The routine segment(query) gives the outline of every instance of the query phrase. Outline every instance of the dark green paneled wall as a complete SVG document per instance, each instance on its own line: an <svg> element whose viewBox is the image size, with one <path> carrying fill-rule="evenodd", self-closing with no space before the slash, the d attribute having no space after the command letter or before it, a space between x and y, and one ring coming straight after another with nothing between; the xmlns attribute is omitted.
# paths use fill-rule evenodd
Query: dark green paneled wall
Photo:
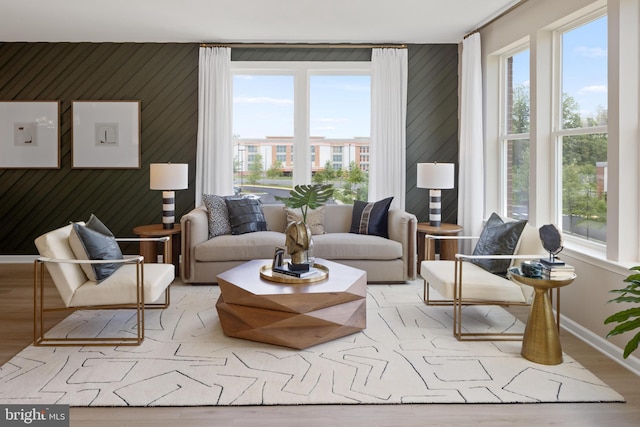
<svg viewBox="0 0 640 427"><path fill-rule="evenodd" d="M188 162L190 171L189 190L178 191L176 205L178 217L193 207L197 128L198 44L70 43L0 43L0 100L61 100L61 168L52 170L0 169L0 255L36 254L33 239L44 232L74 220L83 220L95 212L118 236L132 235L132 228L138 225L161 222L161 193L149 189L149 164L155 162ZM431 161L457 161L457 71L458 51L456 45L410 45L407 126L407 210L416 214L422 222L428 218L427 190L415 188L415 163ZM142 169L106 170L71 169L71 120L70 109L72 100L142 100L141 129ZM231 60L348 61L370 60L370 51L362 49L234 49ZM444 191L443 221L455 222L457 198L455 190Z"/></svg>
<svg viewBox="0 0 640 427"><path fill-rule="evenodd" d="M2 43L0 47L0 100L60 100L61 168L52 170L0 169L0 254L36 254L33 239L44 232L74 220L86 220L93 212L119 236L132 236L133 226L161 222L161 192L149 190L149 164L155 162L188 162L190 167L190 190L177 192L176 208L178 214L185 213L193 204L194 171L197 128L198 44L32 43ZM141 100L141 169L115 170L71 169L71 100Z"/></svg>
<svg viewBox="0 0 640 427"><path fill-rule="evenodd" d="M407 146L407 184L406 210L415 214L420 222L428 222L428 197L429 189L416 188L416 164L426 162L456 163L456 180L455 189L442 191L442 222L457 224L458 127L458 45L410 45L408 53Z"/></svg>

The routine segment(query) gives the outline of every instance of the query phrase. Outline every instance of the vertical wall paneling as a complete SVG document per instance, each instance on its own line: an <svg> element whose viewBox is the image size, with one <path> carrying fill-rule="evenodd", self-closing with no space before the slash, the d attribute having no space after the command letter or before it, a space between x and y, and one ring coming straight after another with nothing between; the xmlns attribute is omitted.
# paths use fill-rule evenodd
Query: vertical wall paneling
<svg viewBox="0 0 640 427"><path fill-rule="evenodd" d="M149 190L149 164L153 162L189 162L189 189L176 192L176 212L179 217L193 207L195 157L197 130L198 44L110 43L0 43L0 100L60 100L61 169L55 170L0 170L0 254L35 254L34 237L71 221L86 220L93 212L106 223L117 236L131 236L134 226L161 222L161 192ZM72 100L141 100L141 168L119 170L71 169L71 104ZM136 252L132 246L124 250Z"/></svg>
<svg viewBox="0 0 640 427"><path fill-rule="evenodd" d="M420 222L428 222L428 189L416 188L416 164L426 162L444 162L456 164L456 189L442 191L442 222L457 223L458 124L458 45L409 45L408 58L407 152L407 184L406 210L415 214Z"/></svg>

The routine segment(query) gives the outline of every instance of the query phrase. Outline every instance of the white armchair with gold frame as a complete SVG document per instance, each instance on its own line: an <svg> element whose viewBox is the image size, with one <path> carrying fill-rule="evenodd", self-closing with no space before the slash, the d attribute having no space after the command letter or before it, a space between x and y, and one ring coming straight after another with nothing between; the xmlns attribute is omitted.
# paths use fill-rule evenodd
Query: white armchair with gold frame
<svg viewBox="0 0 640 427"><path fill-rule="evenodd" d="M531 305L533 289L528 286L493 273L469 261L496 259L509 261L509 268L526 260L535 260L545 256L545 251L539 239L537 230L533 226L525 225L513 255L474 255L456 254L455 260L421 261L421 274L424 279L424 300L427 305L444 305L453 306L453 335L459 340L521 340L523 333L466 332L463 327L463 307L471 305L495 305L502 306ZM437 236L427 235L427 245L433 244L435 240L448 239L478 239L478 237L458 236ZM560 309L559 289L556 289L556 302L558 326ZM435 290L440 296L434 298L429 289Z"/></svg>
<svg viewBox="0 0 640 427"><path fill-rule="evenodd" d="M169 306L170 300L169 287L175 277L173 264L144 263L143 256L123 257L123 259L93 260L79 259L74 253L69 241L73 225L71 224L46 233L37 238L35 244L41 256L34 261L34 345L70 346L93 345L140 345L144 339L144 308L165 308ZM48 337L45 328L45 314L65 310L103 310L105 309L131 309L136 311L135 331L132 336L114 337L81 337L70 334L60 337ZM82 267L93 264L121 264L110 276L98 282L87 277ZM65 307L51 307L46 305L45 296L45 265ZM168 252L169 237L153 238L164 243L164 249ZM116 241L140 241L140 238L116 239Z"/></svg>

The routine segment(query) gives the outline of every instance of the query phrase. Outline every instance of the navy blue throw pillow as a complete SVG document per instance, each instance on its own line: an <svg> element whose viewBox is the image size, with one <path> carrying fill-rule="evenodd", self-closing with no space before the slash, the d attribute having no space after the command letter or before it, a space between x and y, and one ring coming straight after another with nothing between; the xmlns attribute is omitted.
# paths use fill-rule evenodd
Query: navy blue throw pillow
<svg viewBox="0 0 640 427"><path fill-rule="evenodd" d="M352 213L352 219L350 233L361 234L374 235L388 238L388 210L394 197L390 197L376 202L366 202L355 200Z"/></svg>
<svg viewBox="0 0 640 427"><path fill-rule="evenodd" d="M79 259L98 260L118 260L123 259L123 255L115 238L110 230L96 217L92 214L90 219L84 225L76 223L73 224L73 231L70 237L70 243L75 254ZM102 264L81 265L90 280L94 280L100 282L112 275L121 265L120 263L108 263ZM71 241L79 240L85 254L78 253L78 246Z"/></svg>

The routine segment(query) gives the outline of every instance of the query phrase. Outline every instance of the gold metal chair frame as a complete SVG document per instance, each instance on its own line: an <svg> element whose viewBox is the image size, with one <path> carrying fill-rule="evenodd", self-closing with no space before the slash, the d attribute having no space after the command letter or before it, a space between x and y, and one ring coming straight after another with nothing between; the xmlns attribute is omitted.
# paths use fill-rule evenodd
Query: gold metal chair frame
<svg viewBox="0 0 640 427"><path fill-rule="evenodd" d="M93 260L59 259L40 257L34 261L34 314L34 346L138 346L144 341L144 309L166 309L170 303L170 285L164 292L164 301L160 303L144 303L144 257L137 256L120 260ZM45 276L44 272L46 263L99 264L111 263L136 264L136 302L128 304L119 304L87 306L57 307L51 308L45 308L44 293ZM46 338L45 323L45 314L52 312L84 310L118 310L120 309L131 309L136 310L136 337L109 337L97 338L93 337L59 338ZM164 241L165 260L170 259L165 255L170 252L169 238L165 236L158 238L118 238L117 241Z"/></svg>
<svg viewBox="0 0 640 427"><path fill-rule="evenodd" d="M464 299L462 295L462 280L463 264L467 261L474 259L533 259L541 255L472 255L456 254L456 258L454 264L454 299L440 299L434 300L430 298L429 291L429 285L426 279L424 279L424 301L427 306L453 306L453 320L454 328L453 335L460 341L521 341L525 333L482 333L478 332L474 333L462 331L462 310L464 306L481 305L494 305L506 307L511 306L530 306L531 302L514 302L491 300ZM458 236L444 236L426 235L428 251L432 239L473 239L478 237ZM556 324L559 332L560 326L560 289L556 287ZM550 292L551 303L553 303L553 293Z"/></svg>

